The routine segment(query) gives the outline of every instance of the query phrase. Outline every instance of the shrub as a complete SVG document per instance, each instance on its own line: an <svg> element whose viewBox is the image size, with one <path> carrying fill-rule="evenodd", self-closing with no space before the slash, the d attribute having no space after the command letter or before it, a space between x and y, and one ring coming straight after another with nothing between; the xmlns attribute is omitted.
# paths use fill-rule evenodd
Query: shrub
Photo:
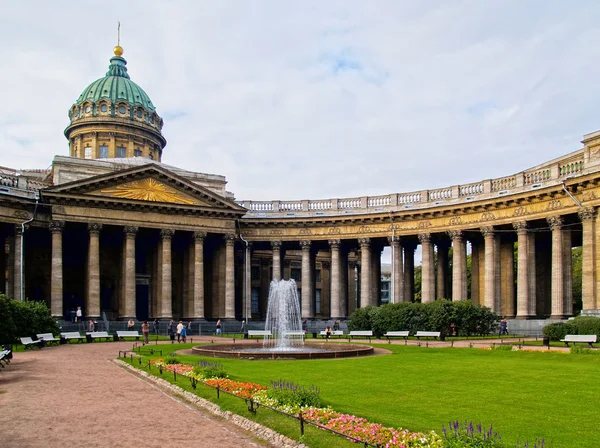
<svg viewBox="0 0 600 448"><path fill-rule="evenodd" d="M167 365L172 364L179 364L180 362L177 358L175 354L176 353L169 353L166 358L165 356L163 363Z"/></svg>
<svg viewBox="0 0 600 448"><path fill-rule="evenodd" d="M565 335L569 333L569 327L566 323L562 322L553 323L548 325L543 328L543 332L544 336L548 337L552 341L559 341L565 337Z"/></svg>
<svg viewBox="0 0 600 448"><path fill-rule="evenodd" d="M581 334L592 335L594 334L600 337L600 318L591 316L580 316L568 321L566 325L576 333L574 334Z"/></svg>
<svg viewBox="0 0 600 448"><path fill-rule="evenodd" d="M377 309L371 306L366 307L357 309L350 317L348 324L349 331L368 330L372 330L371 314Z"/></svg>
<svg viewBox="0 0 600 448"><path fill-rule="evenodd" d="M51 316L50 311L45 302L39 302L27 301L21 302L10 299L4 295L0 295L0 343L4 343L11 344L16 342L19 337L29 336L34 337L39 333L51 333L56 334L60 331L56 320Z"/></svg>
<svg viewBox="0 0 600 448"><path fill-rule="evenodd" d="M267 397L276 401L281 405L288 406L311 407L320 407L320 391L318 387L312 386L309 388L281 380L278 381L271 381L271 385L267 388Z"/></svg>
<svg viewBox="0 0 600 448"><path fill-rule="evenodd" d="M228 376L222 364L209 362L210 361L201 360L198 366L194 367L193 373L203 379L218 378L227 378Z"/></svg>

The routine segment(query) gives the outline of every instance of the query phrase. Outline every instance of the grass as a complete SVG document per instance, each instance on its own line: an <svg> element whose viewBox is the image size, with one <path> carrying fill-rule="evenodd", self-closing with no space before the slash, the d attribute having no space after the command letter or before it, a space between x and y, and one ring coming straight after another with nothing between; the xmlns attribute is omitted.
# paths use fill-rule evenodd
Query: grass
<svg viewBox="0 0 600 448"><path fill-rule="evenodd" d="M392 351L391 355L355 359L300 361L248 361L224 359L220 360L232 379L255 382L267 385L271 380L280 378L307 386L314 384L320 387L323 401L338 411L354 414L385 425L408 428L413 431L441 430L441 425L457 419L492 424L505 441L513 444L519 441L543 438L558 447L596 448L600 435L600 431L595 423L598 417L597 400L600 395L600 357L579 356L570 354L491 351L476 349L437 349L385 344L379 347ZM178 356L184 362L195 363L199 358L192 356ZM182 345L172 345L167 350L181 349Z"/></svg>

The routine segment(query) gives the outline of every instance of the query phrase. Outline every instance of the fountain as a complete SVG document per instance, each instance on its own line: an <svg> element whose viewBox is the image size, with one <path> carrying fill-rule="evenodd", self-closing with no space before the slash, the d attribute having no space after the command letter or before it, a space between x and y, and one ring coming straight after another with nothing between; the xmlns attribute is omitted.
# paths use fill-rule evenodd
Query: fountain
<svg viewBox="0 0 600 448"><path fill-rule="evenodd" d="M323 343L313 342L305 344L305 334L302 328L302 318L296 283L293 279L289 280L280 280L274 279L270 285L266 320L264 329L266 333L262 347L254 347L250 344L221 344L193 347L192 351L194 354L206 356L251 359L314 359L351 357L368 355L373 353L372 346L334 343Z"/></svg>

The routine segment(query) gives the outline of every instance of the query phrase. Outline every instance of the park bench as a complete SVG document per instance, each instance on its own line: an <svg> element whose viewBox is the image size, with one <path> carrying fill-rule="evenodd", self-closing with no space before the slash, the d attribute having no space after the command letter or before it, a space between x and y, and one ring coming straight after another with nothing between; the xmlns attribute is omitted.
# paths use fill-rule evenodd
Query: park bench
<svg viewBox="0 0 600 448"><path fill-rule="evenodd" d="M348 336L349 340L357 337L361 337L368 338L370 343L373 336L373 332L369 330L370 331L349 331Z"/></svg>
<svg viewBox="0 0 600 448"><path fill-rule="evenodd" d="M139 341L140 335L138 331L123 331L117 330L116 333L117 337L119 340L123 340L123 338L130 337L136 337L134 338Z"/></svg>
<svg viewBox="0 0 600 448"><path fill-rule="evenodd" d="M409 335L409 331L389 331L383 335L388 339L388 341L392 338L402 338L407 339Z"/></svg>
<svg viewBox="0 0 600 448"><path fill-rule="evenodd" d="M344 332L341 330L334 330L332 331L331 332L330 337L336 336L339 338L343 337L344 336ZM320 336L322 337L326 337L326 331L320 331Z"/></svg>
<svg viewBox="0 0 600 448"><path fill-rule="evenodd" d="M436 338L440 337L440 332L436 331L418 331L415 334L415 338L416 336L418 340L421 337L433 337L434 339L438 339Z"/></svg>
<svg viewBox="0 0 600 448"><path fill-rule="evenodd" d="M34 341L31 337L21 337L20 339L22 344L23 344L25 349L32 349L35 347L41 348L42 344L42 340L40 339Z"/></svg>
<svg viewBox="0 0 600 448"><path fill-rule="evenodd" d="M262 337L267 336L271 336L272 334L270 330L248 330L248 337L258 336Z"/></svg>
<svg viewBox="0 0 600 448"><path fill-rule="evenodd" d="M86 333L86 337L89 337L93 342L97 339L103 339L106 341L112 340L112 336L107 333L109 332L104 331L100 331L98 332L90 332Z"/></svg>
<svg viewBox="0 0 600 448"><path fill-rule="evenodd" d="M4 349L0 350L0 365L3 369L5 367L4 364L8 365L12 356L12 350L7 349Z"/></svg>
<svg viewBox="0 0 600 448"><path fill-rule="evenodd" d="M587 343L590 347L594 347L593 346L592 344L597 342L597 335L571 335L567 334L564 339L561 339L561 342L563 342L568 346L570 342L574 343L578 342Z"/></svg>
<svg viewBox="0 0 600 448"><path fill-rule="evenodd" d="M60 334L61 340L68 342L75 340L78 342L83 342L85 338L85 337L81 336L79 332L63 332L61 333Z"/></svg>
<svg viewBox="0 0 600 448"><path fill-rule="evenodd" d="M285 336L295 336L304 339L305 335L304 331L284 331L282 335Z"/></svg>
<svg viewBox="0 0 600 448"><path fill-rule="evenodd" d="M44 341L45 345L46 344L56 343L58 345L60 342L60 338L56 338L52 333L45 333L41 334L36 334L37 338Z"/></svg>

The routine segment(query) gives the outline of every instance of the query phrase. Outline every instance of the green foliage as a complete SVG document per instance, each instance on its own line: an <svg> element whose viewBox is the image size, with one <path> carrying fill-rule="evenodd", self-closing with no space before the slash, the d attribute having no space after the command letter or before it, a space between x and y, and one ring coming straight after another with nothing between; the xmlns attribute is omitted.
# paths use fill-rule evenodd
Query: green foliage
<svg viewBox="0 0 600 448"><path fill-rule="evenodd" d="M589 349L591 348L585 348L573 345L570 348L570 352L571 354L582 355L593 355L600 356L600 351Z"/></svg>
<svg viewBox="0 0 600 448"><path fill-rule="evenodd" d="M164 359L164 364L177 364L181 363L179 359L177 357L175 353L169 353Z"/></svg>
<svg viewBox="0 0 600 448"><path fill-rule="evenodd" d="M548 325L543 328L543 334L548 337L552 341L559 341L565 337L565 335L570 333L570 325L564 322L553 323Z"/></svg>
<svg viewBox="0 0 600 448"><path fill-rule="evenodd" d="M495 344L491 346L491 350L500 351L512 351L513 346L511 345L506 345L502 344L496 345Z"/></svg>
<svg viewBox="0 0 600 448"><path fill-rule="evenodd" d="M209 362L210 361L201 360L198 365L199 366L194 367L193 372L195 374L203 379L220 378L227 378L228 376L222 364Z"/></svg>
<svg viewBox="0 0 600 448"><path fill-rule="evenodd" d="M460 334L465 336L473 334L489 334L496 330L499 317L488 309L470 301L452 302L446 299L439 299L434 302L425 304L419 303L403 303L387 304L378 308L368 307L358 309L350 316L349 325L349 330L372 330L376 336L380 336L389 331L399 331L408 330L413 333L419 330L426 331L440 331L443 337L450 334L450 327L453 322Z"/></svg>
<svg viewBox="0 0 600 448"><path fill-rule="evenodd" d="M0 343L5 343L9 344L17 342L19 337L23 337L27 336L34 337L39 333L49 333L56 334L60 331L56 320L51 316L50 311L45 302L33 302L27 301L23 302L12 300L4 295L0 295Z"/></svg>
<svg viewBox="0 0 600 448"><path fill-rule="evenodd" d="M543 328L543 334L554 341L558 341L564 338L564 336L568 334L591 335L597 335L600 339L600 318L589 316L580 316L565 322L560 322L549 324Z"/></svg>
<svg viewBox="0 0 600 448"><path fill-rule="evenodd" d="M271 383L267 390L267 397L277 401L280 404L285 406L314 407L320 407L320 391L318 387L312 386L308 388L289 382L282 380L277 381L271 381Z"/></svg>
<svg viewBox="0 0 600 448"><path fill-rule="evenodd" d="M505 447L500 436L494 431L492 426L490 425L489 429L483 428L481 424L474 425L472 421L467 424L466 422L462 423L457 421L448 423L448 428L442 425L442 429L444 436L444 448L498 448Z"/></svg>

